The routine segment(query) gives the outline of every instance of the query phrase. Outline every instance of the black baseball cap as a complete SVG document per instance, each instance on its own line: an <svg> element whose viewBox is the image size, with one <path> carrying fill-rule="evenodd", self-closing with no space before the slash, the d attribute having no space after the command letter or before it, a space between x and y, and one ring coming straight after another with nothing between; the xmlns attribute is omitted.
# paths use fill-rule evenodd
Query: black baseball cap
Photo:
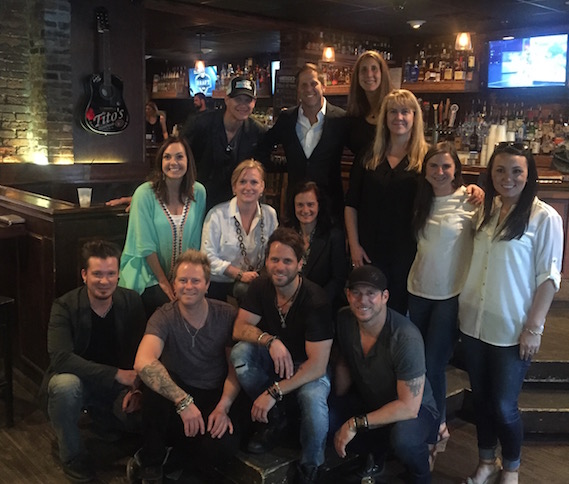
<svg viewBox="0 0 569 484"><path fill-rule="evenodd" d="M239 95L246 95L254 99L256 98L256 86L255 82L247 78L238 76L233 78L230 83L227 90L227 96L233 98Z"/></svg>
<svg viewBox="0 0 569 484"><path fill-rule="evenodd" d="M387 281L386 277L380 269L372 265L365 265L357 268L353 269L348 278L347 287L350 289L359 284L371 286L382 291L387 288Z"/></svg>

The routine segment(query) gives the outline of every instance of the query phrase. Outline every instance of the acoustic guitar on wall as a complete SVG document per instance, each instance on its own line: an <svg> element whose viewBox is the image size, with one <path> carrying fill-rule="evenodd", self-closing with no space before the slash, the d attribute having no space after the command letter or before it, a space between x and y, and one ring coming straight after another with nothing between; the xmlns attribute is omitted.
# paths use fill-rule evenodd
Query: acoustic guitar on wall
<svg viewBox="0 0 569 484"><path fill-rule="evenodd" d="M82 126L88 131L102 135L116 134L125 130L129 122L129 114L123 98L123 83L120 78L111 73L110 44L110 33L107 9L100 7L95 10L99 39L99 48L102 55L102 72L93 74L86 80L86 90L89 96L88 102L81 120Z"/></svg>

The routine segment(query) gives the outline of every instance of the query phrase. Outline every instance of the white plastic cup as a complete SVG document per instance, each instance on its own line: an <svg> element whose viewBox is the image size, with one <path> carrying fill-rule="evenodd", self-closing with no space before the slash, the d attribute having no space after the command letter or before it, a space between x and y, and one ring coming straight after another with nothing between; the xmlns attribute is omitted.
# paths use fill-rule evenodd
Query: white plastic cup
<svg viewBox="0 0 569 484"><path fill-rule="evenodd" d="M90 207L92 194L92 188L77 188L79 204L82 208Z"/></svg>

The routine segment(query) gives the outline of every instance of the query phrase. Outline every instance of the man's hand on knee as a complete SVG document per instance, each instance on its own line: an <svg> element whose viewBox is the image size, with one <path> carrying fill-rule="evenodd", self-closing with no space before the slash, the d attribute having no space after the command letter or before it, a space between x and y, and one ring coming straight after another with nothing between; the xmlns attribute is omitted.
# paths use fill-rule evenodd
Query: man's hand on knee
<svg viewBox="0 0 569 484"><path fill-rule="evenodd" d="M195 437L199 433L204 436L205 432L205 424L201 412L197 406L193 402L185 409L179 414L183 422L184 426L184 432L187 437Z"/></svg>
<svg viewBox="0 0 569 484"><path fill-rule="evenodd" d="M284 344L279 339L275 339L272 343L269 349L269 354L273 360L275 373L279 375L282 378L291 378L294 372L294 367L292 358L290 353Z"/></svg>
<svg viewBox="0 0 569 484"><path fill-rule="evenodd" d="M267 392L265 390L253 403L251 414L252 420L265 423L268 423L268 413L273 407L276 403L275 399Z"/></svg>

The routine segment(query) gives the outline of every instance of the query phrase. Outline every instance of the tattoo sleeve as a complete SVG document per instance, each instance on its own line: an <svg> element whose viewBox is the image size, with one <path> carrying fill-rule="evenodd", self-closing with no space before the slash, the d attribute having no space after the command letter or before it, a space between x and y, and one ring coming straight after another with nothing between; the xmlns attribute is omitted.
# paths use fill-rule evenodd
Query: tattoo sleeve
<svg viewBox="0 0 569 484"><path fill-rule="evenodd" d="M173 381L165 367L157 360L147 365L140 371L139 375L142 380L150 389L174 402L182 398L186 395L186 392L182 389Z"/></svg>
<svg viewBox="0 0 569 484"><path fill-rule="evenodd" d="M407 381L405 381L405 383L414 397L417 397L422 391L424 383L425 378L424 374L423 376L415 378L411 380Z"/></svg>

